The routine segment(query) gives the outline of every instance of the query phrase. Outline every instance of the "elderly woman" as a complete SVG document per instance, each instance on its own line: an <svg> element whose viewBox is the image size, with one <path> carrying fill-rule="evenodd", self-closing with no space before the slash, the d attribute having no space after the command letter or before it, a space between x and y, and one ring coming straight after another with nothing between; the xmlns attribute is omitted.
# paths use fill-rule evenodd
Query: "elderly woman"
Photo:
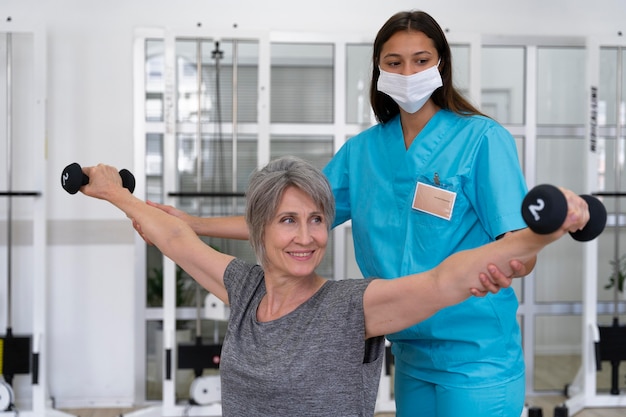
<svg viewBox="0 0 626 417"><path fill-rule="evenodd" d="M204 243L184 221L138 199L122 186L120 176L115 168L103 165L83 169L91 181L80 190L87 195L109 201L139 225L144 235L204 287L229 305L231 313L223 346L221 371L223 416L373 416L383 353L383 335L395 332L428 318L440 309L460 302L471 296L481 296L510 285L510 280L493 268L512 274L509 261L531 259L546 245L566 233L582 228L589 218L586 203L571 192L564 191L568 201L569 215L560 230L548 235L538 235L526 229L479 248L454 254L433 270L392 280L374 279L328 280L317 274L316 269L324 256L335 209L333 195L325 176L309 164L297 158L282 158L272 162L252 176L247 195L246 219L252 244L260 264L255 265L216 251Z"/></svg>

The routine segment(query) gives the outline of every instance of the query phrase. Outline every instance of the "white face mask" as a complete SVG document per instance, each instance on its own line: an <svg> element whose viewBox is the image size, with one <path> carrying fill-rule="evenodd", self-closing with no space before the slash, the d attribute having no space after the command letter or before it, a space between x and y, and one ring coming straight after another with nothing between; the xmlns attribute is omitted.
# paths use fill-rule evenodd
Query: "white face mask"
<svg viewBox="0 0 626 417"><path fill-rule="evenodd" d="M438 64L426 70L407 76L400 74L386 72L379 68L380 74L377 85L378 91L389 95L402 109L411 114L417 112L426 102L435 90L443 85L441 77L438 68Z"/></svg>

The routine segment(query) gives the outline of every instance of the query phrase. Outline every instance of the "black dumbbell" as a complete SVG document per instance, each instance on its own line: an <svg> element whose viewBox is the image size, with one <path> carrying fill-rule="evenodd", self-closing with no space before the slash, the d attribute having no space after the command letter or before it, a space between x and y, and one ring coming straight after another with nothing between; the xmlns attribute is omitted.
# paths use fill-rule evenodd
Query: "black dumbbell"
<svg viewBox="0 0 626 417"><path fill-rule="evenodd" d="M568 208L566 199L562 192L557 187L547 184L543 184L537 186L530 190L524 199L522 205L522 217L530 229L539 234L549 234L559 229L566 219ZM570 234L576 241L588 241L594 239L604 230L607 219L607 214L606 209L600 200L590 195L579 195L587 202L590 215L590 219L583 229L575 232L570 232Z"/></svg>
<svg viewBox="0 0 626 417"><path fill-rule="evenodd" d="M61 185L69 194L76 194L84 184L86 186L89 182L89 177L83 173L81 166L77 163L72 163L66 167L62 172L61 179ZM122 179L123 187L127 188L132 193L135 188L135 179L132 173L126 169L121 169L119 173Z"/></svg>

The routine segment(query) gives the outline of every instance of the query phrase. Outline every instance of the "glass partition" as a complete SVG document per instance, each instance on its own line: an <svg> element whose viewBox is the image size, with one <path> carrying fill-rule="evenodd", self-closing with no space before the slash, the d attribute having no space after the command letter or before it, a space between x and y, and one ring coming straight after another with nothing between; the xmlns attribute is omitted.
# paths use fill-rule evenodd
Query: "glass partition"
<svg viewBox="0 0 626 417"><path fill-rule="evenodd" d="M484 46L482 50L481 97L481 111L503 124L524 124L525 88L525 47L519 46Z"/></svg>
<svg viewBox="0 0 626 417"><path fill-rule="evenodd" d="M271 48L271 123L333 123L334 115L334 44L272 43Z"/></svg>
<svg viewBox="0 0 626 417"><path fill-rule="evenodd" d="M537 119L538 125L583 126L587 117L586 105L588 93L584 87L586 83L585 60L585 50L581 47L539 47L537 51Z"/></svg>
<svg viewBox="0 0 626 417"><path fill-rule="evenodd" d="M346 123L357 124L361 126L373 125L376 121L371 108L369 96L372 71L372 44L347 44L346 50Z"/></svg>

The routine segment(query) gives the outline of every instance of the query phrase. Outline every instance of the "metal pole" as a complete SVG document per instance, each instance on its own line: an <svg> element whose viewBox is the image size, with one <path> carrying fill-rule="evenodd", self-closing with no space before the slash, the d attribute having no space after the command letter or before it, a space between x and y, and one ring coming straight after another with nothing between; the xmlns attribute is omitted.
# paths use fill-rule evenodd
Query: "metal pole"
<svg viewBox="0 0 626 417"><path fill-rule="evenodd" d="M616 191L621 192L621 177L623 170L624 158L626 157L624 150L621 130L622 122L622 75L623 71L622 60L622 47L617 47L616 84L616 150L615 154L616 162L615 172L616 182ZM619 240L621 219L621 211L620 198L615 198L616 216L616 223L614 236L615 240L614 244L615 250L615 273L614 271L615 283L613 296L614 310L614 314L613 321L616 326L619 320L618 306L619 302L619 274L621 270L620 260Z"/></svg>
<svg viewBox="0 0 626 417"><path fill-rule="evenodd" d="M10 336L12 331L12 265L12 198L11 194L12 190L12 70L12 34L7 32L6 39L6 86L7 90L6 97L6 105L7 119L6 123L7 153L6 157L7 175L8 206L7 213L7 307L7 336Z"/></svg>
<svg viewBox="0 0 626 417"><path fill-rule="evenodd" d="M219 42L215 41L215 49L212 53L212 56L215 60L215 72L216 70L215 87L216 119L215 123L217 130L217 142L216 157L214 158L216 167L214 177L217 181L213 183L216 185L217 190L223 191L222 182L225 175L223 155L224 155L223 146L222 117L221 94L220 83L221 85L221 61L224 55L223 51L219 49Z"/></svg>
<svg viewBox="0 0 626 417"><path fill-rule="evenodd" d="M198 114L196 126L196 192L201 192L202 174L202 142L201 138L202 132L202 79L202 41L199 37L196 41L196 56L197 88L197 114ZM200 316L201 314L201 306L200 285L196 282L195 287L196 321L196 341L201 343L202 332ZM201 199L195 199L198 211L198 216L202 216L201 209Z"/></svg>
<svg viewBox="0 0 626 417"><path fill-rule="evenodd" d="M202 113L202 42L199 37L196 41L196 69L197 77L196 75L197 91L197 111L196 134L195 148L196 150L196 192L201 192L202 172L202 145L201 141L202 127L201 123ZM201 205L197 200L196 202L199 208ZM201 215L200 211L197 215Z"/></svg>
<svg viewBox="0 0 626 417"><path fill-rule="evenodd" d="M238 126L238 41L233 39L232 52L233 58L232 71L232 187L231 192L237 192L237 173L238 169L237 162ZM233 214L235 214L236 200L232 199Z"/></svg>
<svg viewBox="0 0 626 417"><path fill-rule="evenodd" d="M222 121L221 93L220 88L221 79L220 74L221 60L223 57L223 51L219 49L219 42L215 41L215 50L212 52L212 56L215 60L215 66L216 76L215 80L216 112L216 118L215 122L217 129L217 140L218 146L216 151L217 155L214 159L216 167L214 177L217 177L216 189L222 192L222 178L224 177L223 166L223 144ZM218 344L219 338L219 325L217 320L214 320L214 330L213 335L214 343Z"/></svg>

